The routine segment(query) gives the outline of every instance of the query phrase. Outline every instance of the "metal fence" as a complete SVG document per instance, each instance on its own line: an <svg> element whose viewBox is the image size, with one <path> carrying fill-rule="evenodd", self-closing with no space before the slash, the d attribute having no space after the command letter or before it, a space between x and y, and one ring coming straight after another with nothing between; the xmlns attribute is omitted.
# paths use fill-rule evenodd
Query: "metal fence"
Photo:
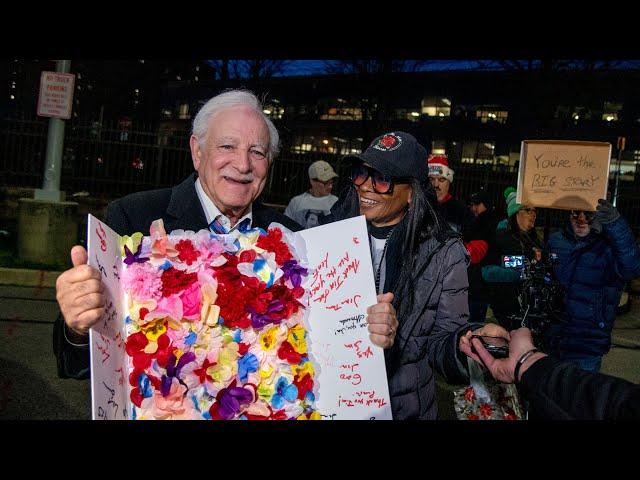
<svg viewBox="0 0 640 480"><path fill-rule="evenodd" d="M69 120L66 125L61 180L61 189L69 194L84 191L94 198L111 199L133 192L175 185L191 173L193 168L188 142L189 131L174 129L152 129L150 125L138 125L124 129L115 122L85 124ZM41 188L46 150L48 120L39 118L13 118L4 120L0 135L0 185ZM342 179L337 188L344 183L347 174L341 161L342 155L319 152L298 153L293 141L300 136L288 131L282 138L281 153L274 163L262 197L265 202L285 206L292 197L309 189L307 169L312 162L322 159L332 164ZM517 169L501 165L481 165L460 163L460 159L453 156L449 160L456 171L451 193L464 200L472 193L484 188L500 213L506 211L503 195L505 187L517 185ZM640 179L638 174L633 182L621 182L618 207L637 233L640 222ZM562 211L552 210L541 214L545 224L552 227L562 224L566 216Z"/></svg>

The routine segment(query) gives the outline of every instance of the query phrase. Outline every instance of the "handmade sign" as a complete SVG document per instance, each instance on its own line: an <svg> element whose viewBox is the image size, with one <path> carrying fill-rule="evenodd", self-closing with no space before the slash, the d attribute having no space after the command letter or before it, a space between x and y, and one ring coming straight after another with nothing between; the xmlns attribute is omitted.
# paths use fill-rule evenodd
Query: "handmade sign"
<svg viewBox="0 0 640 480"><path fill-rule="evenodd" d="M547 208L595 211L599 198L606 198L608 184L611 144L602 142L524 140L522 144L519 169L516 201L524 205Z"/></svg>
<svg viewBox="0 0 640 480"><path fill-rule="evenodd" d="M89 215L89 263L102 272L109 306L103 318L91 332L91 365L93 418L172 419L268 419L391 418L382 350L370 343L364 319L366 307L376 302L364 219L349 219L355 230L336 222L332 239L349 232L350 246L339 243L327 249L326 237L312 234L308 239L276 225L267 232L257 228L220 235L204 230L196 232L178 230L167 235L160 220L153 223L148 236L119 237L104 224ZM324 262L308 252L324 251ZM324 360L344 358L344 365ZM347 365L348 355L359 360ZM314 290L318 282L327 288ZM339 314L339 321L327 313Z"/></svg>

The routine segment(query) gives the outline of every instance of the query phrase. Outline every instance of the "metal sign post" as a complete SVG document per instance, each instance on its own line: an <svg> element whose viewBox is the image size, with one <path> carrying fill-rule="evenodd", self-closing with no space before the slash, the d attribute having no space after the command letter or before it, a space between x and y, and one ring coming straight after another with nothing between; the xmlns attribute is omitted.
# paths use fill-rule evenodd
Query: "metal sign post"
<svg viewBox="0 0 640 480"><path fill-rule="evenodd" d="M60 185L61 166L65 126L65 119L70 119L73 97L75 76L68 73L70 69L70 60L57 60L56 65L56 72L42 72L40 91L38 102L38 115L51 117L49 121L45 169L42 189L36 189L33 196L37 200L45 200L57 202L63 200Z"/></svg>

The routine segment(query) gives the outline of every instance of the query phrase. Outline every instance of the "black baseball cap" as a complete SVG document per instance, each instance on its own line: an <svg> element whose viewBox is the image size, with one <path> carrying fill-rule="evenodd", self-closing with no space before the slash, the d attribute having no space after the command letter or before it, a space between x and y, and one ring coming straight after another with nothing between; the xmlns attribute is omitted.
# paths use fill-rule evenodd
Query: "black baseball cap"
<svg viewBox="0 0 640 480"><path fill-rule="evenodd" d="M397 131L386 133L376 138L362 154L345 156L343 161L360 161L368 164L373 168L384 174L394 177L412 177L422 181L428 177L427 150L409 133Z"/></svg>

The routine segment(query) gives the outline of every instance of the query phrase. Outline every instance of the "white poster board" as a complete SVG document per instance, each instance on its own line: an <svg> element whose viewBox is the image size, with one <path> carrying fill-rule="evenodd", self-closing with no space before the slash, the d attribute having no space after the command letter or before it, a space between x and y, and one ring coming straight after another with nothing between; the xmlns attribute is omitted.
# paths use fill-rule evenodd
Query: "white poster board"
<svg viewBox="0 0 640 480"><path fill-rule="evenodd" d="M289 240L305 258L301 260L310 273L302 285L308 293L306 328L308 332L310 357L317 371L316 384L316 409L324 419L392 419L383 349L370 342L366 319L366 308L376 303L376 298L369 242L365 220L362 216L288 235ZM131 407L128 392L128 359L125 349L125 319L127 312L124 294L120 286L122 267L118 235L102 222L89 214L88 252L89 263L101 272L107 298L107 310L102 320L90 332L93 419L122 419L131 417Z"/></svg>
<svg viewBox="0 0 640 480"><path fill-rule="evenodd" d="M119 236L105 224L93 216L89 214L87 239L88 255L88 264L100 271L105 289L106 302L104 315L97 325L90 330L91 383L92 401L92 419L101 419L106 420L131 418L128 391L127 357L125 350L126 336L124 322L126 312L123 295L120 284L120 277L122 270L122 261L119 252Z"/></svg>
<svg viewBox="0 0 640 480"><path fill-rule="evenodd" d="M608 183L611 152L611 144L604 142L570 141L526 140L522 142L519 168L516 201L525 205L546 208L595 211L600 198L606 198Z"/></svg>
<svg viewBox="0 0 640 480"><path fill-rule="evenodd" d="M74 90L75 78L75 74L47 71L43 71L41 75L40 87L37 108L37 116L51 117L63 119L70 119L71 115Z"/></svg>
<svg viewBox="0 0 640 480"><path fill-rule="evenodd" d="M315 404L324 419L392 419L383 350L371 343L365 318L367 307L376 304L376 296L368 233L364 216L350 219L302 231L297 234L304 240L306 247L309 275L304 286L309 293L309 326L311 358L319 367L318 381L321 388Z"/></svg>

